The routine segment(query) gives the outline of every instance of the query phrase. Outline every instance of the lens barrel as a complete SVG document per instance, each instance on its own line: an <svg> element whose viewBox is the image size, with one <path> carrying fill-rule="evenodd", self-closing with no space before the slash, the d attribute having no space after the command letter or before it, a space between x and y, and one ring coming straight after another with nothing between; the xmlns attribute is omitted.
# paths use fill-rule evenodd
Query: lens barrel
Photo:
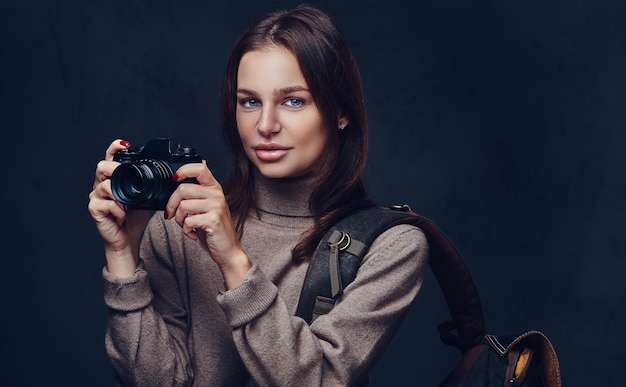
<svg viewBox="0 0 626 387"><path fill-rule="evenodd" d="M132 208L161 210L164 209L170 196L176 187L176 183L172 181L173 173L168 163L159 160L149 159L143 159L138 161L130 163L122 163L117 167L111 177L111 187L113 195L117 201Z"/></svg>

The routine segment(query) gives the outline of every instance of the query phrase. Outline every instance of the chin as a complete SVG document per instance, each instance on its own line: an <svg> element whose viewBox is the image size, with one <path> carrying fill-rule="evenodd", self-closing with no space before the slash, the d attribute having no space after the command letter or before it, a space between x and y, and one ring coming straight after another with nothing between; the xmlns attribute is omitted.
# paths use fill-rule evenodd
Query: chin
<svg viewBox="0 0 626 387"><path fill-rule="evenodd" d="M261 172L261 173L265 178L272 179L287 179L299 177L298 175L285 174L277 173L265 173Z"/></svg>
<svg viewBox="0 0 626 387"><path fill-rule="evenodd" d="M270 168L258 168L258 170L263 177L270 179L284 179L299 178L311 175L305 171L286 171L282 169Z"/></svg>
<svg viewBox="0 0 626 387"><path fill-rule="evenodd" d="M286 172L275 168L257 168L261 175L264 177L271 179L279 179L289 177L289 173Z"/></svg>

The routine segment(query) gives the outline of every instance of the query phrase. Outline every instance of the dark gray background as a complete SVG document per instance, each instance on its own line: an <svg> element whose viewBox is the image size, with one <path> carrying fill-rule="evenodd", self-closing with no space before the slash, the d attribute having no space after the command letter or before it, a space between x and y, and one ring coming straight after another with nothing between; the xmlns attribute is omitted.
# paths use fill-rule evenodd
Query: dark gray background
<svg viewBox="0 0 626 387"><path fill-rule="evenodd" d="M332 15L346 35L360 65L367 92L372 142L367 180L372 196L382 203L406 203L436 221L464 254L481 292L490 333L508 333L537 328L548 334L559 353L565 386L617 385L623 378L625 355L624 215L626 64L626 3L619 1L313 1ZM110 386L113 382L103 342L107 312L102 301L101 269L104 261L99 240L86 209L95 166L111 139L122 137L138 145L155 136L176 136L199 148L219 178L224 175L225 157L219 134L218 96L225 60L237 33L260 13L294 3L282 2L141 1L137 0L0 1L0 110L3 219L1 273L0 385L6 386ZM438 342L435 325L448 316L434 279L430 276L399 336L374 373L374 385L435 385L458 360L458 353Z"/></svg>

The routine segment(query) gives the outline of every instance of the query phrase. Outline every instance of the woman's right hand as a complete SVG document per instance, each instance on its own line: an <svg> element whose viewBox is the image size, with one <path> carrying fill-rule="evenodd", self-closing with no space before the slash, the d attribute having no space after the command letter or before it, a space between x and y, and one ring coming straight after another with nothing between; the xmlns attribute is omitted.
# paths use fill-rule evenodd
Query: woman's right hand
<svg viewBox="0 0 626 387"><path fill-rule="evenodd" d="M106 151L105 158L97 164L94 185L90 194L88 209L104 242L108 271L112 274L121 277L128 277L133 275L138 265L138 254L141 235L150 217L149 211L141 210L129 210L122 204L116 201L112 195L110 177L120 162L113 161L114 153L127 148L131 145L126 141L118 139L112 142Z"/></svg>

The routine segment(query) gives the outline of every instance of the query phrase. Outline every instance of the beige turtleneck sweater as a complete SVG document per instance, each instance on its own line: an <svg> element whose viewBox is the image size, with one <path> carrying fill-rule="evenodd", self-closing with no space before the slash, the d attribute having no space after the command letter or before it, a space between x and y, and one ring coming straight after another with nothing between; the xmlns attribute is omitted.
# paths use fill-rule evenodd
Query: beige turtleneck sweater
<svg viewBox="0 0 626 387"><path fill-rule="evenodd" d="M247 220L241 242L253 264L243 285L228 291L224 290L222 275L202 244L183 235L180 227L172 220L164 221L162 212L154 215L147 228L141 246L141 265L133 277L126 279L114 278L104 267L105 301L110 313L105 345L119 384L146 386L255 386L318 386L353 385L365 382L375 362L381 355L398 328L421 285L427 261L427 242L422 232L413 226L399 225L387 231L376 239L365 257L354 281L348 286L332 311L320 317L310 326L301 318L294 316L308 263L293 263L290 251L313 223L308 207L308 195L300 192L304 182L296 180L271 180L260 178L257 182L260 217L252 216Z"/></svg>

